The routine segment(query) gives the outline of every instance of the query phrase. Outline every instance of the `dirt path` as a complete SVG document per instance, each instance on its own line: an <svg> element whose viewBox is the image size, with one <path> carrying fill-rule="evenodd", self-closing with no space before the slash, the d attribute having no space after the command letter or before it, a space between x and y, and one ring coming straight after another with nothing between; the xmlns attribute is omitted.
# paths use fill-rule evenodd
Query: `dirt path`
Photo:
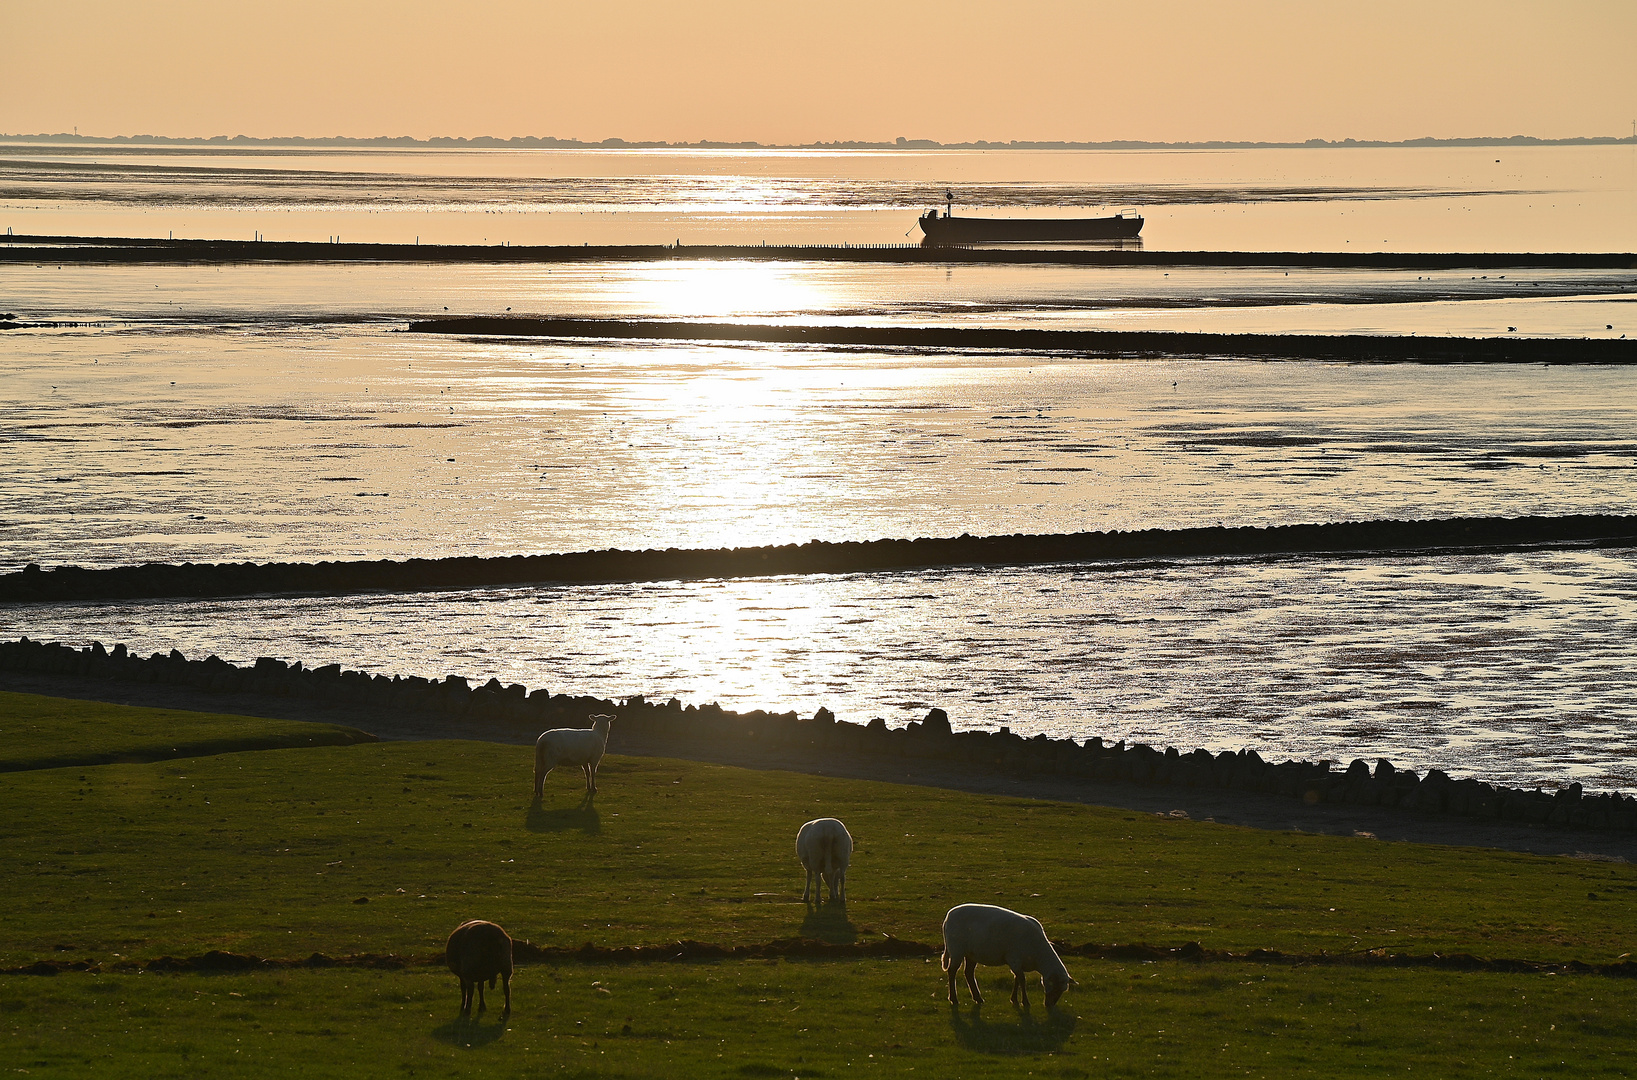
<svg viewBox="0 0 1637 1080"><path fill-rule="evenodd" d="M760 769L780 769L810 774L936 787L986 794L1086 803L1146 813L1184 813L1190 818L1253 828L1351 836L1365 834L1387 841L1469 846L1617 861L1637 861L1637 837L1610 831L1498 822L1373 807L1324 804L1310 806L1291 798L1240 792L1059 777L1015 776L957 762L846 757L814 762L796 755L723 741L700 744L681 739L626 739L611 748L614 753L681 758ZM0 690L114 703L332 723L356 727L390 740L464 739L530 746L536 733L521 733L512 724L467 720L445 720L422 714L401 714L379 709L250 695L224 695L175 686L118 683L0 672Z"/></svg>

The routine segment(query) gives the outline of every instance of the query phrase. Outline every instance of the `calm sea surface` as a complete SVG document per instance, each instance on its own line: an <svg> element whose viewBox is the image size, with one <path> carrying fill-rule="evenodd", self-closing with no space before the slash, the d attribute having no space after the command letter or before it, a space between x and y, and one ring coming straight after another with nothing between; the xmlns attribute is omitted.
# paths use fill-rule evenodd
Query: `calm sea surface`
<svg viewBox="0 0 1637 1080"><path fill-rule="evenodd" d="M1157 250L1637 251L1637 144L1587 147L1470 147L1089 151L954 151L399 150L395 151L0 146L0 224L24 233L266 239L450 243L872 243L918 241L914 219L954 190L958 212L1056 215L1137 209L1145 215L1144 243Z"/></svg>
<svg viewBox="0 0 1637 1080"><path fill-rule="evenodd" d="M1045 354L611 342L476 341L405 333L416 316L497 313L795 322L1614 337L1637 332L1637 272L1442 272L670 263L560 266L0 266L0 311L77 326L6 332L0 354L0 571L27 564L405 557L945 535L1489 514L1631 513L1637 484L1637 374L1628 368L1370 366L1214 358L1122 362ZM1245 560L377 596L0 608L0 633L248 659L265 654L389 673L503 678L575 693L659 696L903 722L938 704L960 725L1347 759L1371 755L1495 779L1637 786L1629 742L1637 716L1637 551L1578 550L1450 557ZM948 184L973 211L1140 205L1150 249L1637 251L1637 154L1631 147L1122 153L157 153L0 147L0 223L22 233L471 242L909 242L901 234Z"/></svg>

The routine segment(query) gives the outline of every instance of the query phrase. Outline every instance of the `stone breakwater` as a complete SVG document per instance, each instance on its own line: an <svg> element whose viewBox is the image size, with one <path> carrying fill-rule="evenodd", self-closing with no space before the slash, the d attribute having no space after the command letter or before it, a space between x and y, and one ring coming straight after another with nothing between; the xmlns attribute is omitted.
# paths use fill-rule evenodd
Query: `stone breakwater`
<svg viewBox="0 0 1637 1080"><path fill-rule="evenodd" d="M168 597L214 597L276 593L331 594L370 591L422 591L519 585L658 581L941 568L1095 563L1116 560L1309 554L1358 554L1455 549L1503 549L1542 544L1593 543L1622 546L1637 543L1637 515L1571 515L1366 521L1278 526L1208 527L1181 529L825 542L729 549L605 550L562 554L298 563L149 564L98 569L64 566L46 570L31 562L23 571L0 575L0 602L92 601Z"/></svg>
<svg viewBox="0 0 1637 1080"><path fill-rule="evenodd" d="M213 657L192 661L176 650L144 657L96 642L81 649L23 639L0 643L0 671L84 679L173 685L223 695L222 709L232 710L231 695L249 694L421 714L436 719L451 738L460 736L462 722L508 725L522 738L556 726L583 726L589 713L615 713L609 749L616 753L634 742L678 746L731 743L798 754L810 762L897 758L953 762L1001 774L1221 789L1321 803L1383 807L1410 813L1630 832L1637 831L1637 798L1614 793L1587 794L1577 782L1553 790L1509 788L1428 769L1423 776L1379 758L1373 766L1360 758L1343 767L1331 760L1267 762L1255 750L1227 751L1160 749L1141 743L1023 737L1007 730L954 732L943 709L931 709L923 720L892 729L880 717L861 725L839 720L824 707L805 720L795 712L733 712L716 706L649 701L638 695L622 702L501 684L496 678L476 687L459 675L440 679L367 674L331 664L314 669L266 657L244 667Z"/></svg>
<svg viewBox="0 0 1637 1080"><path fill-rule="evenodd" d="M1028 249L946 246L927 247L920 244L694 245L568 245L337 243L39 235L0 235L0 262L192 264L382 262L499 264L523 263L646 262L672 260L797 261L890 263L1045 264L1104 266L1181 266L1415 269L1637 269L1637 253L1561 252L1475 252L1455 253L1195 251L1187 252L1058 248Z"/></svg>
<svg viewBox="0 0 1637 1080"><path fill-rule="evenodd" d="M1209 359L1324 360L1365 363L1469 364L1480 363L1637 364L1637 339L1492 337L1470 338L1432 336L1221 333L1136 330L1066 330L893 326L822 326L599 319L535 319L505 315L412 321L410 332L470 336L488 335L555 338L736 341L887 348L954 349L993 349L1007 352L1036 351L1135 358L1188 356Z"/></svg>

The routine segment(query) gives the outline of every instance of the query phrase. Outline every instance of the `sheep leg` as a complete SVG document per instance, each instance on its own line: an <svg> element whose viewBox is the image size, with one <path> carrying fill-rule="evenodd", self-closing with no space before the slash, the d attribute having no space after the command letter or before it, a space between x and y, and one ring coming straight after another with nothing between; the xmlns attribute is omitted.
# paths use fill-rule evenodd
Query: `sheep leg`
<svg viewBox="0 0 1637 1080"><path fill-rule="evenodd" d="M461 1004L460 1015L469 1017L472 1006L473 984L469 979L461 978Z"/></svg>
<svg viewBox="0 0 1637 1080"><path fill-rule="evenodd" d="M543 784L555 766L546 764L542 756L537 756L535 772L534 794L537 799L543 795Z"/></svg>
<svg viewBox="0 0 1637 1080"><path fill-rule="evenodd" d="M976 965L975 958L967 957L965 964L965 978L975 1003L980 1004L984 1001L974 974Z"/></svg>
<svg viewBox="0 0 1637 1080"><path fill-rule="evenodd" d="M809 902L809 896L813 889L815 875L812 869L806 867L806 877L802 899L804 904Z"/></svg>
<svg viewBox="0 0 1637 1080"><path fill-rule="evenodd" d="M480 978L476 983L476 992L478 1003L478 1013L486 1012L486 1002L484 999L484 993L482 980Z"/></svg>
<svg viewBox="0 0 1637 1080"><path fill-rule="evenodd" d="M1013 970L1014 982L1011 1000L1014 1005L1018 1004L1019 996L1021 992L1023 1009L1030 1008L1027 993L1027 987L1024 972Z"/></svg>
<svg viewBox="0 0 1637 1080"><path fill-rule="evenodd" d="M508 1019L511 1011L510 978L510 973L503 973L502 977L505 1001L503 1015L503 1019Z"/></svg>
<svg viewBox="0 0 1637 1080"><path fill-rule="evenodd" d="M588 781L589 792L594 795L597 791L596 784L597 763L587 763L586 770Z"/></svg>
<svg viewBox="0 0 1637 1080"><path fill-rule="evenodd" d="M832 899L838 899L844 906L846 901L845 879L846 871L844 869L835 875L833 883L836 892Z"/></svg>
<svg viewBox="0 0 1637 1080"><path fill-rule="evenodd" d="M951 1005L958 1005L958 999L956 987L956 980L960 965L959 960L949 965L946 957L948 989L948 999Z"/></svg>

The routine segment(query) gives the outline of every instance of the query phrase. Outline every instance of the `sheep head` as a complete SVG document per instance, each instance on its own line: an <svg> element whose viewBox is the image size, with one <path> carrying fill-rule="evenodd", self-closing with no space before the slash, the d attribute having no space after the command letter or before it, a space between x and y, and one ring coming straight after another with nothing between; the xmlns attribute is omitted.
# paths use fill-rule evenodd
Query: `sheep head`
<svg viewBox="0 0 1637 1080"><path fill-rule="evenodd" d="M1045 992L1045 1004L1048 1009L1052 1008L1059 999L1075 981L1065 972L1060 975L1055 974L1043 976L1043 980Z"/></svg>

